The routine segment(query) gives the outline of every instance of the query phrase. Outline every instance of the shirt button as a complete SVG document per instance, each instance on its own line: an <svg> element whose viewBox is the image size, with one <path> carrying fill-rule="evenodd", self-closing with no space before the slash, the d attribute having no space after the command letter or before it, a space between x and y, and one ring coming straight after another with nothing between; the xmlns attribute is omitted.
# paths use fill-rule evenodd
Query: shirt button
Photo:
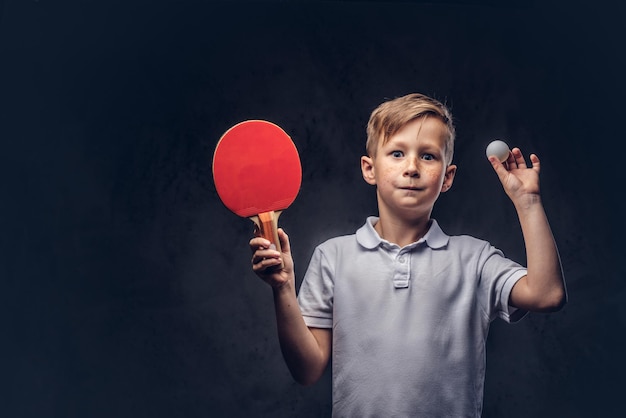
<svg viewBox="0 0 626 418"><path fill-rule="evenodd" d="M399 262L401 263L405 263L406 259L405 256L401 256L400 258L399 256Z"/></svg>

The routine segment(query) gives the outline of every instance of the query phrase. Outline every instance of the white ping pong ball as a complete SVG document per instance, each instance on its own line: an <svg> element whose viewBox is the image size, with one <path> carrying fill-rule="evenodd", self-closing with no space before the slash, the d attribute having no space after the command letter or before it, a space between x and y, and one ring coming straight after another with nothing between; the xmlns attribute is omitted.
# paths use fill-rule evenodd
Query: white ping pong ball
<svg viewBox="0 0 626 418"><path fill-rule="evenodd" d="M494 140L488 145L486 149L486 153L487 157L494 156L498 158L501 163L507 160L510 152L508 145L504 142L500 140Z"/></svg>

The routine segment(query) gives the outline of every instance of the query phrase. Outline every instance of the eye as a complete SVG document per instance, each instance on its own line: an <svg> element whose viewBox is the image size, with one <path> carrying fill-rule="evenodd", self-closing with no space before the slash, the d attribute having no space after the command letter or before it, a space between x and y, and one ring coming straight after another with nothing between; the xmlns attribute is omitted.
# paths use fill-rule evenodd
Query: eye
<svg viewBox="0 0 626 418"><path fill-rule="evenodd" d="M405 154L401 151L395 150L390 153L391 156L395 158L400 158Z"/></svg>
<svg viewBox="0 0 626 418"><path fill-rule="evenodd" d="M434 160L435 158L436 157L432 154L427 153L422 155L422 159L427 160Z"/></svg>

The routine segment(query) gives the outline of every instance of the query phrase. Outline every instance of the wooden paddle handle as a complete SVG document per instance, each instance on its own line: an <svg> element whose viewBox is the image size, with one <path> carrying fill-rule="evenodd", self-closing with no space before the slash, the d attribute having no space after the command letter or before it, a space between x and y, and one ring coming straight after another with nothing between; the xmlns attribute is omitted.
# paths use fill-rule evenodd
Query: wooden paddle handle
<svg viewBox="0 0 626 418"><path fill-rule="evenodd" d="M282 211L271 211L269 212L259 213L257 216L253 217L253 221L257 224L261 236L266 239L270 241L275 247L276 251L282 252L277 230L278 226L278 219ZM281 263L280 268L284 267L281 259Z"/></svg>

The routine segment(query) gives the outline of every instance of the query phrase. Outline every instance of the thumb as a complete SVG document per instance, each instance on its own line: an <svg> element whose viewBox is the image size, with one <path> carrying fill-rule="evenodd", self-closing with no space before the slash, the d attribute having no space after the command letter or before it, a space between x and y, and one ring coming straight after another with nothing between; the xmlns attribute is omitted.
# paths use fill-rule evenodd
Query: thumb
<svg viewBox="0 0 626 418"><path fill-rule="evenodd" d="M282 228L278 228L277 232L281 247L283 253L290 253L290 247L289 238Z"/></svg>
<svg viewBox="0 0 626 418"><path fill-rule="evenodd" d="M489 156L488 159L490 162L494 170L502 183L504 184L509 173L505 166L501 163L497 157L493 156Z"/></svg>

